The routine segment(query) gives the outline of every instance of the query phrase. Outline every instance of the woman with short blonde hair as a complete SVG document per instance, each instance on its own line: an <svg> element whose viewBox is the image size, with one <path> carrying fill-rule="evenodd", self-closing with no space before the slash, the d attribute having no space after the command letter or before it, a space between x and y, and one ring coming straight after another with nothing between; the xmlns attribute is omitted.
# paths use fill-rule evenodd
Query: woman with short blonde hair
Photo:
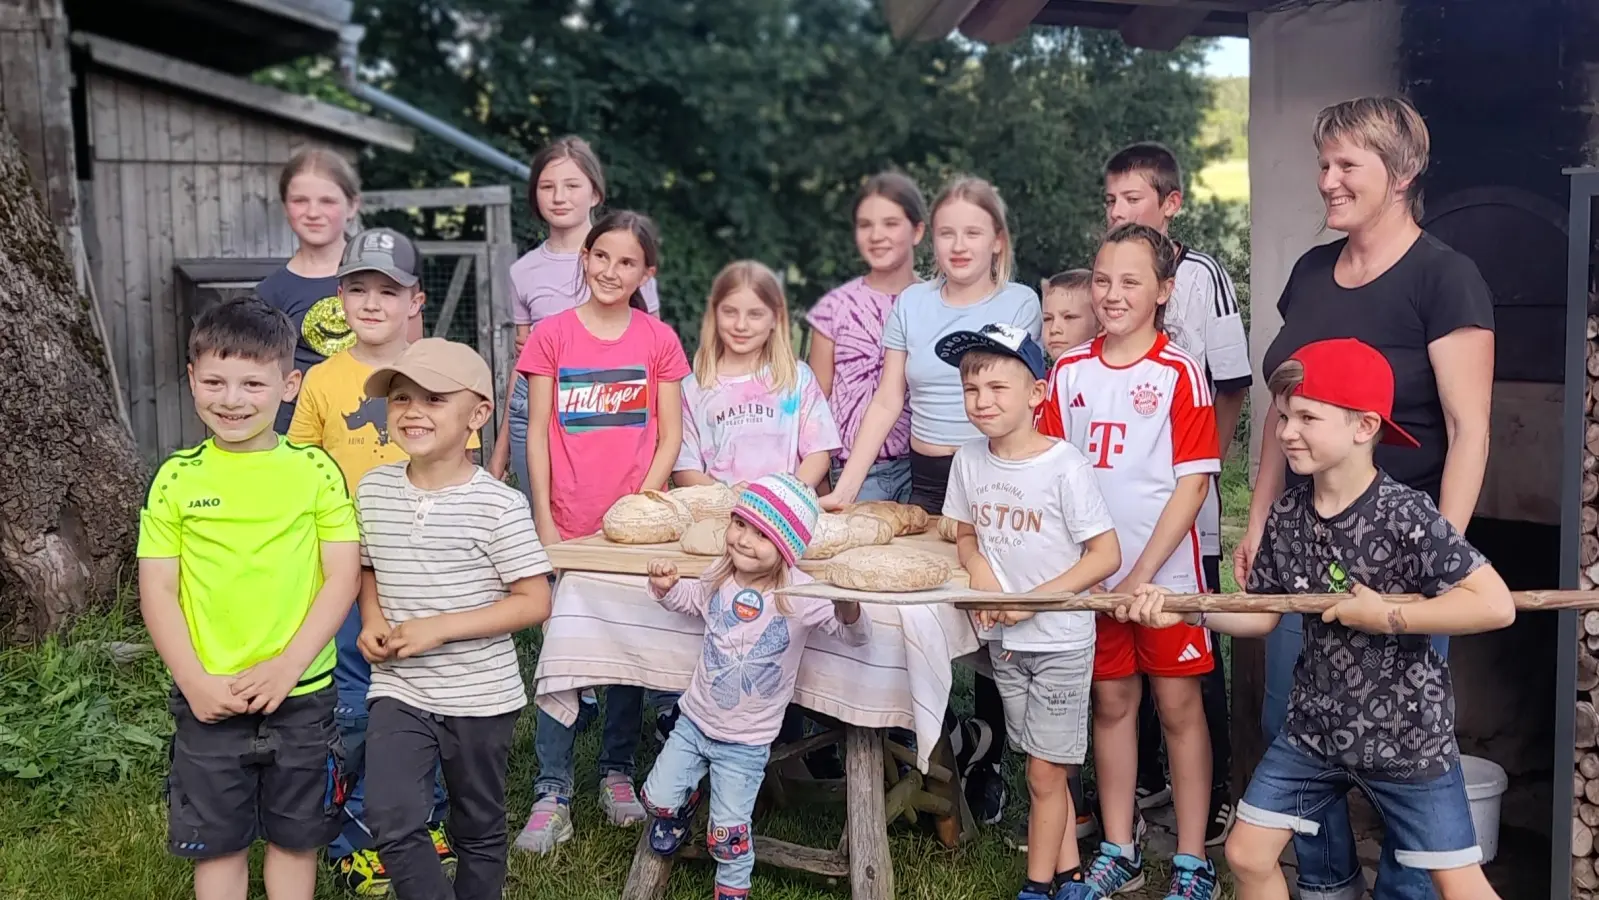
<svg viewBox="0 0 1599 900"><path fill-rule="evenodd" d="M1473 261L1423 230L1421 177L1427 169L1431 141L1423 118L1407 100L1390 97L1362 97L1326 107L1315 118L1312 137L1320 165L1319 190L1325 205L1325 226L1347 237L1310 249L1297 261L1277 305L1284 323L1266 352L1262 372L1272 373L1299 348L1322 339L1354 337L1381 350L1395 372L1393 421L1420 441L1416 448L1381 445L1376 452L1376 465L1395 480L1430 495L1443 517L1464 534L1474 510L1486 467L1494 359L1494 313L1491 293ZM1322 825L1318 837L1296 837L1301 892L1328 900L1360 897L1363 882L1344 803L1339 801L1316 816ZM1260 436L1260 463L1246 533L1234 556L1237 583L1246 584L1268 515L1284 488L1304 479L1288 475L1277 428L1281 413L1269 407ZM1292 671L1303 644L1300 616L1290 614L1267 639L1267 698L1262 722L1270 738L1283 726ZM1430 897L1433 888L1426 872L1400 866L1386 853L1377 877L1387 890ZM1433 651L1447 656L1447 637L1433 637Z"/></svg>

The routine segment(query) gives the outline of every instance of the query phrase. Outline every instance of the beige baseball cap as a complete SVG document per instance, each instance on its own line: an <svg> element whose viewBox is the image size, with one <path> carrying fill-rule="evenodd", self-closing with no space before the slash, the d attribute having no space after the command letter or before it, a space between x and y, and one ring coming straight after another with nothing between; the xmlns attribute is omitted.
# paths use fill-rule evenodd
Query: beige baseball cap
<svg viewBox="0 0 1599 900"><path fill-rule="evenodd" d="M467 345L442 338L431 337L419 340L408 347L392 365L374 370L365 383L367 397L385 397L395 376L403 375L427 390L442 393L451 393L463 390L472 391L492 404L494 400L493 378L489 367L475 349Z"/></svg>

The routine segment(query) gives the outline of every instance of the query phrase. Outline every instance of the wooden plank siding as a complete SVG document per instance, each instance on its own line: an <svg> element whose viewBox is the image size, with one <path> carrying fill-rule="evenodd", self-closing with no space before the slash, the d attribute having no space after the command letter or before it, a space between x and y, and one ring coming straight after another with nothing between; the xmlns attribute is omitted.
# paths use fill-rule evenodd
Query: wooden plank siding
<svg viewBox="0 0 1599 900"><path fill-rule="evenodd" d="M187 325L175 261L187 259L280 259L292 255L295 244L276 191L281 168L296 147L322 141L353 158L358 150L352 143L328 141L328 136L296 130L297 126L91 66L82 81L87 92L95 243L90 264L108 329L114 359L141 452L151 460L205 438L205 430L194 413L186 376Z"/></svg>

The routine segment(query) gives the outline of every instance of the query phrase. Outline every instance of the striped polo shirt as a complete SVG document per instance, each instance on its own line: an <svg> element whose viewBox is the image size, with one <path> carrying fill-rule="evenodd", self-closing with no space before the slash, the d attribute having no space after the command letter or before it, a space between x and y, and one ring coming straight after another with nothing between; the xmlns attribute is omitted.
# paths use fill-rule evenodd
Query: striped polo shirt
<svg viewBox="0 0 1599 900"><path fill-rule="evenodd" d="M375 572L380 608L394 626L411 619L484 608L506 597L508 585L522 579L545 575L552 569L539 541L525 496L479 469L468 483L438 491L419 490L407 479L407 462L374 467L357 486L356 505L362 533L361 563ZM373 665L369 700L388 696L427 712L450 716L495 716L522 708L528 703L511 636L499 636L450 642L419 656Z"/></svg>

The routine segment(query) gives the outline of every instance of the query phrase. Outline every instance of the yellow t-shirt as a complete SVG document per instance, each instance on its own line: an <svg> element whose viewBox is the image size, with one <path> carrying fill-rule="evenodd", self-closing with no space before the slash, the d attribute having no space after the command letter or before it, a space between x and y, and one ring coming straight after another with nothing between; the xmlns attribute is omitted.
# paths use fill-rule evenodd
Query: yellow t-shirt
<svg viewBox="0 0 1599 900"><path fill-rule="evenodd" d="M351 495L366 473L380 465L405 460L408 456L388 434L386 398L367 398L363 385L374 370L345 350L312 367L305 375L288 436L292 443L317 445L326 450L343 472ZM474 433L468 440L468 449L477 449L481 443Z"/></svg>
<svg viewBox="0 0 1599 900"><path fill-rule="evenodd" d="M335 464L321 448L293 445L280 437L277 448L241 454L218 449L212 440L168 456L156 474L140 517L139 558L179 559L179 600L199 662L213 675L233 675L282 652L301 627L324 581L320 543L359 541L354 505ZM313 692L331 684L336 652L331 639L309 666L291 696Z"/></svg>

